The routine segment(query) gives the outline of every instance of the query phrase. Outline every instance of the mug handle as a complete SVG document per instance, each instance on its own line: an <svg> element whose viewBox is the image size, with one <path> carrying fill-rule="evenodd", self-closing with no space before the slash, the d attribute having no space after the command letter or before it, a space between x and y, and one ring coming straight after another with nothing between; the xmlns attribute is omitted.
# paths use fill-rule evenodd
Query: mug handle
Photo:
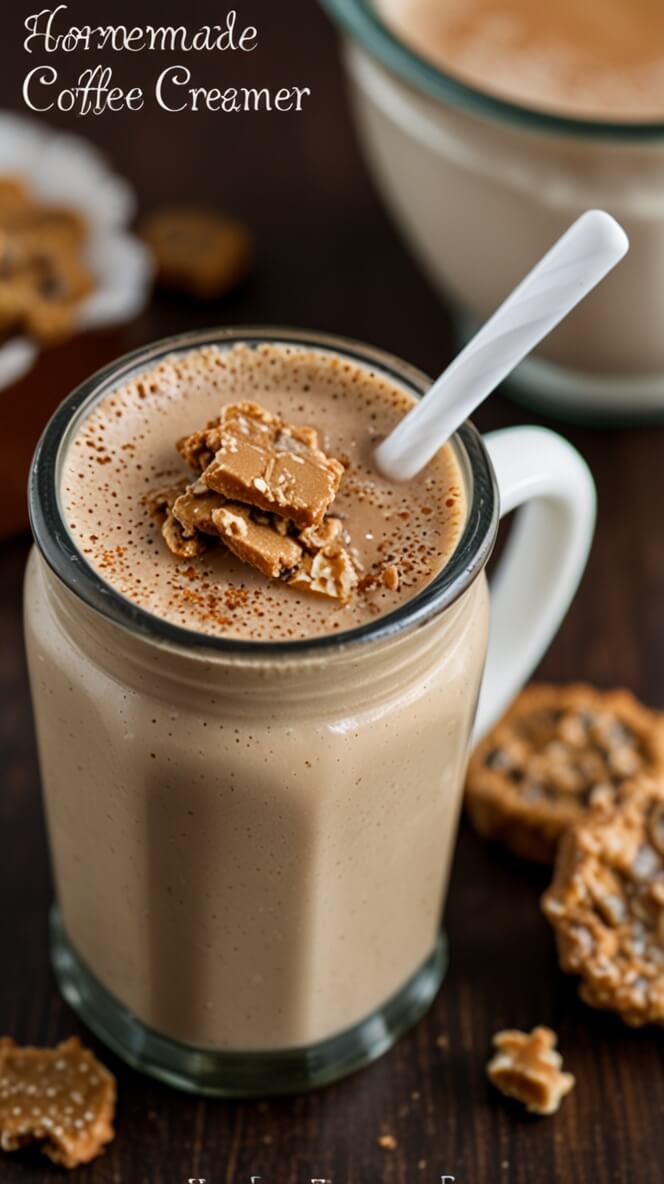
<svg viewBox="0 0 664 1184"><path fill-rule="evenodd" d="M479 700L473 739L476 743L505 711L541 659L562 622L577 589L586 564L594 532L596 513L596 492L590 469L577 451L558 434L538 427L515 427L491 433L483 438L496 474L501 503L500 518L521 507L491 584L491 623L486 665Z"/></svg>

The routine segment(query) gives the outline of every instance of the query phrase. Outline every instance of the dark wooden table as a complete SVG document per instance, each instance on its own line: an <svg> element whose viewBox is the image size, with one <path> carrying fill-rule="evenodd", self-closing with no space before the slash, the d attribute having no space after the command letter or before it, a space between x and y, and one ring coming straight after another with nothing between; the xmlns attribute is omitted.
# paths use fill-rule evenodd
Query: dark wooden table
<svg viewBox="0 0 664 1184"><path fill-rule="evenodd" d="M190 1177L205 1177L209 1184L247 1184L253 1174L268 1184L304 1184L315 1176L343 1184L410 1181L435 1184L445 1172L462 1184L618 1184L654 1184L664 1179L664 1060L658 1031L630 1032L611 1016L593 1012L577 1001L575 984L558 972L552 937L537 905L547 874L526 868L484 844L465 826L459 843L447 910L452 966L430 1015L385 1058L354 1078L310 1096L245 1104L198 1101L146 1080L103 1053L120 1082L116 1140L102 1159L78 1172L79 1184L185 1184ZM312 85L313 98L303 115L288 117L121 115L68 122L97 141L136 184L144 208L166 200L203 197L244 215L257 231L260 259L253 279L229 302L202 309L162 298L126 332L54 351L22 388L25 399L48 388L55 402L84 373L122 349L188 326L215 323L274 322L339 331L386 347L433 371L453 350L449 318L401 247L366 177L349 126L333 34L312 0L243 0L239 8L262 28L262 46L252 65L255 78ZM602 685L627 684L651 704L664 707L664 551L661 509L664 498L661 428L615 431L567 430L593 466L602 498L597 541L581 592L540 673L555 680L585 678ZM20 1041L51 1043L79 1030L78 1022L58 996L48 962L46 921L51 891L21 631L21 579L30 540L21 536L0 549L0 761L0 1028ZM554 1119L530 1120L490 1092L483 1071L495 1029L548 1023L558 1030L567 1065L578 1076L577 1088ZM219 19L217 3L73 1L68 12L72 20L154 21ZM20 108L20 81L28 61L21 49L21 21L34 6L13 0L0 13L0 104ZM1 1184L41 1184L57 1177L36 1153L0 1158ZM484 429L534 418L498 396L477 418ZM118 77L153 77L154 62L114 61ZM202 80L233 76L233 66L217 62L197 65ZM89 63L74 55L54 61L69 78ZM397 1141L392 1151L377 1144L386 1132Z"/></svg>

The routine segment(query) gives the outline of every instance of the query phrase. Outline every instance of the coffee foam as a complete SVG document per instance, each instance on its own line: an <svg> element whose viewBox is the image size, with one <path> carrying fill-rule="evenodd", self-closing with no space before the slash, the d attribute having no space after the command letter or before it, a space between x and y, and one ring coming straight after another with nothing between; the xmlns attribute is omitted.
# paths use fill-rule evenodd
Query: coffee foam
<svg viewBox="0 0 664 1184"><path fill-rule="evenodd" d="M375 0L377 9L394 32L421 55L466 82L501 97L541 109L579 117L619 120L660 120L664 118L664 7L659 0L604 0L602 4L577 0L557 0L551 5L538 0Z"/></svg>
<svg viewBox="0 0 664 1184"><path fill-rule="evenodd" d="M380 372L331 352L284 345L239 345L225 349L210 347L169 357L99 401L75 433L64 460L60 490L62 510L75 544L104 581L140 607L175 625L206 634L250 640L299 640L343 631L367 623L410 599L442 569L458 542L466 515L462 477L452 449L445 447L415 480L401 485L384 480L372 466L372 448L412 406L413 397ZM398 591L381 585L359 594L346 607L268 580L221 548L213 548L197 560L177 560L170 554L144 502L146 493L189 474L175 447L175 441L216 417L222 405L252 399L291 422L318 428L326 452L343 460L347 468L333 510L342 518L365 573L378 564L396 564L402 577Z"/></svg>

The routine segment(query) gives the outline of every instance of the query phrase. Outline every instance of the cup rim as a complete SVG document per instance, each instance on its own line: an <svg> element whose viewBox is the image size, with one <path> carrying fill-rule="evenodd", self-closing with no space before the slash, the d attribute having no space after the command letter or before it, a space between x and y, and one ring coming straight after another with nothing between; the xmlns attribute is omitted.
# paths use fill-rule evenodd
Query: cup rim
<svg viewBox="0 0 664 1184"><path fill-rule="evenodd" d="M169 354L210 346L280 344L332 351L378 369L420 398L432 381L421 371L389 353L348 338L325 333L270 327L234 327L191 331L165 338L124 355L86 379L60 404L45 427L32 459L28 487L28 510L35 544L50 569L75 596L102 616L136 636L174 648L260 659L319 653L382 640L424 624L459 599L483 569L494 546L499 521L499 496L495 474L482 438L470 421L463 426L451 441L471 486L466 523L456 549L440 573L426 586L398 608L367 623L335 634L293 641L256 641L207 635L168 622L134 603L102 578L81 553L67 527L60 504L58 487L61 462L75 427L98 399Z"/></svg>
<svg viewBox="0 0 664 1184"><path fill-rule="evenodd" d="M429 97L463 111L485 116L491 120L545 132L573 137L636 142L657 140L664 137L664 122L655 120L627 122L575 117L542 110L495 96L460 80L422 57L392 32L376 11L372 0L319 0L320 4L337 23L381 63Z"/></svg>

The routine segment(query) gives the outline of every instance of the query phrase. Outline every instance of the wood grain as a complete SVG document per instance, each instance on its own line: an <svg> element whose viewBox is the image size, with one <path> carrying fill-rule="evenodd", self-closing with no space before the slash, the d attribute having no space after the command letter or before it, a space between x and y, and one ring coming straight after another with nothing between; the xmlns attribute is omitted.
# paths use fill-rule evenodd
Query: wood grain
<svg viewBox="0 0 664 1184"><path fill-rule="evenodd" d="M383 1060L350 1080L311 1096L249 1104L204 1102L174 1093L129 1071L104 1052L119 1081L118 1138L101 1160L77 1173L79 1184L185 1184L191 1176L207 1177L208 1184L233 1184L259 1174L266 1184L304 1184L315 1176L346 1184L435 1184L445 1172L464 1184L659 1184L664 1177L664 1064L660 1033L628 1031L610 1016L592 1012L577 1001L575 983L559 974L550 932L538 909L547 874L523 867L462 828L447 911L452 966L430 1015ZM49 354L21 391L24 400L46 387L54 403L74 381L119 350L189 326L217 323L273 322L339 331L381 345L432 371L442 365L454 349L449 317L401 247L364 173L347 117L333 34L312 0L248 0L241 8L264 32L253 69L267 83L312 79L313 101L300 116L237 117L107 116L74 125L110 153L119 169L134 180L144 207L183 197L219 202L248 219L258 234L259 259L254 278L231 300L205 309L161 298L128 331ZM589 459L599 484L601 505L596 545L582 590L541 671L553 679L587 678L601 685L628 684L648 702L664 708L664 586L662 429L655 428L609 432L570 428L566 433ZM50 884L21 634L21 579L29 542L23 535L0 549L0 761L0 1029L23 1041L52 1042L80 1029L55 990L45 947ZM501 1026L529 1026L542 1021L558 1029L567 1066L578 1075L577 1088L553 1120L528 1119L490 1092L483 1073L492 1033ZM15 3L0 12L0 103L17 107L27 60L20 50L21 20L33 5ZM35 1153L0 1159L1 1184L45 1184L57 1176ZM536 419L498 396L477 418L484 429ZM184 19L181 3L147 0L140 5L141 22ZM76 0L68 6L72 21L111 20L109 4ZM190 21L214 20L216 5L209 1L186 5ZM136 5L117 0L112 20L136 20ZM133 60L114 63L119 76L156 68ZM211 83L215 68L232 77L231 65L203 64L200 79ZM398 1145L391 1152L377 1145L381 1133L393 1134ZM58 55L55 64L72 74L74 62Z"/></svg>

